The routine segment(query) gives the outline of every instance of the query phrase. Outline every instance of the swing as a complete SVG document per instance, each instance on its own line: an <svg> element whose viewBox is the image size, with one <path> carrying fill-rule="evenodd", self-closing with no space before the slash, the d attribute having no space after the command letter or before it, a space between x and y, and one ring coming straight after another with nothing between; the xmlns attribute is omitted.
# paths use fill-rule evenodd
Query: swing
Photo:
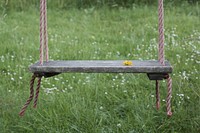
<svg viewBox="0 0 200 133"><path fill-rule="evenodd" d="M48 61L48 45L47 22L47 5L46 0L40 0L40 61L34 64L29 67L30 72L34 74L33 75L30 84L30 96L26 103L19 114L20 116L24 115L26 109L32 100L34 95L34 90L33 88L35 79L38 78L38 82L36 92L34 103L35 108L37 104L38 95L39 95L40 84L42 77L51 77L63 73L79 73L77 72L86 73L146 73L150 80L156 80L156 106L158 110L160 106L159 85L158 79L159 80L167 79L168 84L167 107L167 115L170 116L172 115L171 108L171 104L172 80L169 75L169 73L172 73L172 67L168 61L165 61L164 52L164 17L163 0L158 0L159 18L159 60L147 60L143 61L135 60L128 61L118 60L79 60L57 61ZM46 61L43 61L44 52L45 54Z"/></svg>
<svg viewBox="0 0 200 133"><path fill-rule="evenodd" d="M30 68L29 68L32 73L36 73L41 76L50 77L50 75L56 75L62 73L74 72L89 73L147 73L148 76L150 80L159 80L163 79L166 74L172 72L172 68L167 60L165 63L165 66L163 66L157 61L150 60L144 61L140 61L136 60L130 61L134 64L132 65L124 65L124 61L122 60L78 60L74 61L52 61L44 62L41 66L39 62L30 66Z"/></svg>

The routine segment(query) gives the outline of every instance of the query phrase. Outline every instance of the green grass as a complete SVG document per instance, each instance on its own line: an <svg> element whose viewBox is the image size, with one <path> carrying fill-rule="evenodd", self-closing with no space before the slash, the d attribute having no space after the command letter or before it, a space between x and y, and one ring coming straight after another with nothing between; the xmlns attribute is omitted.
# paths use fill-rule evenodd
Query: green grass
<svg viewBox="0 0 200 133"><path fill-rule="evenodd" d="M172 107L173 115L170 119L166 115L165 99L166 95L166 81L161 82L161 109L156 112L155 105L155 83L151 81L143 74L74 74L63 74L47 79L42 80L41 92L39 98L38 108L34 109L30 106L27 110L24 117L19 117L18 113L25 102L29 95L29 82L31 75L28 71L28 66L38 60L39 56L39 11L33 8L25 12L1 12L0 23L0 111L0 132L61 132L93 133L97 132L108 133L116 133L159 132L196 133L200 132L200 89L199 84L200 60L200 7L196 6L175 7L166 7L165 16L166 57L174 67L174 71L172 75L173 81L173 88ZM102 8L98 10L94 8L79 10L75 9L67 10L57 10L49 9L48 16L50 58L56 60L95 59L157 59L157 7L137 7L129 9L120 8L114 9Z"/></svg>
<svg viewBox="0 0 200 133"><path fill-rule="evenodd" d="M106 6L112 8L124 7L128 7L130 8L135 6L136 5L153 5L157 4L158 1L156 0L49 0L47 1L49 9L50 8L57 9L71 9L75 8L82 9L93 7L100 8ZM0 0L0 5L8 10L19 10L17 11L27 10L31 8L32 7L39 7L40 0L35 1L37 0ZM199 0L167 0L169 1L164 1L164 4L167 5L182 5L195 4L199 4Z"/></svg>

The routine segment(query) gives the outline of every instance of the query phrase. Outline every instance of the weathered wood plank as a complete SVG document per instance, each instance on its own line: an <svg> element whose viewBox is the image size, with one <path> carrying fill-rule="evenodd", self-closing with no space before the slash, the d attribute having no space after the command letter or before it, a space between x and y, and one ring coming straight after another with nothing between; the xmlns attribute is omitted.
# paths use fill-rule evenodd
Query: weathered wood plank
<svg viewBox="0 0 200 133"><path fill-rule="evenodd" d="M70 60L66 61L54 61L44 62L44 64L42 66L37 63L34 64L29 67L29 70L33 73L64 73L73 72L92 73L172 73L172 67L168 61L166 61L166 65L164 66L163 66L157 61L152 60L140 61L136 60L132 60L133 65L131 66L127 66L123 65L124 60Z"/></svg>

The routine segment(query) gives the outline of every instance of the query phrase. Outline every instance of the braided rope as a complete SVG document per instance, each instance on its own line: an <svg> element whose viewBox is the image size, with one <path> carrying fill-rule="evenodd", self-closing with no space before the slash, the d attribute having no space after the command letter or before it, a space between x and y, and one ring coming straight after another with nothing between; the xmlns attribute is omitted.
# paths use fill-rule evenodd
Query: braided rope
<svg viewBox="0 0 200 133"><path fill-rule="evenodd" d="M32 79L30 81L30 96L21 110L19 114L21 116L23 116L28 106L32 100L34 96L34 90L33 86L34 88L34 83L36 76L34 73L32 76Z"/></svg>
<svg viewBox="0 0 200 133"><path fill-rule="evenodd" d="M34 106L32 107L36 108L38 99L39 93L41 82L42 77L38 77L38 82L36 90L34 102Z"/></svg>
<svg viewBox="0 0 200 133"><path fill-rule="evenodd" d="M48 49L48 39L47 24L47 4L46 0L43 0L43 9L44 23L43 21L44 29L44 40L45 54L46 60L48 63L49 58Z"/></svg>
<svg viewBox="0 0 200 133"><path fill-rule="evenodd" d="M43 53L44 55L43 50L43 40L44 42L43 37L44 33L43 35L43 29L44 31L43 26L44 26L43 23L44 16L42 15L44 15L43 12L43 3L44 5L43 0L40 0L40 65L43 65Z"/></svg>
<svg viewBox="0 0 200 133"><path fill-rule="evenodd" d="M160 81L156 80L156 107L158 111L160 107L160 99L159 88L160 90L159 86L159 82Z"/></svg>
<svg viewBox="0 0 200 133"><path fill-rule="evenodd" d="M41 66L42 64L43 66L44 47L45 48L46 60L47 62L49 58L48 51L48 41L47 24L47 4L46 0L40 0L40 61L39 61ZM21 116L23 116L28 106L32 100L34 96L34 83L35 79L37 76L35 73L32 77L32 78L30 82L30 96L21 110L19 114ZM42 76L38 77L38 81L37 85L35 98L34 101L34 106L32 107L36 108L39 94L40 84L41 86L41 81L42 77L40 77Z"/></svg>
<svg viewBox="0 0 200 133"><path fill-rule="evenodd" d="M158 2L159 2L158 10L159 14L158 13L159 17L159 57L158 55L159 59L158 57L159 62L163 65L165 65L165 64L164 60L165 62L164 51L164 11L163 4L163 0L159 0Z"/></svg>
<svg viewBox="0 0 200 133"><path fill-rule="evenodd" d="M167 113L168 116L172 116L171 108L171 104L172 90L172 80L170 76L168 74L167 77L167 84L168 92L166 101Z"/></svg>
<svg viewBox="0 0 200 133"><path fill-rule="evenodd" d="M163 0L158 0L158 14L159 22L158 26L159 24L158 30L159 28L159 40L158 45L159 43L158 49L159 47L158 51L159 49L158 54L158 58L159 62L163 65L165 65L164 62L165 58L164 60L164 13L163 4ZM156 105L157 111L160 107L160 101L159 86L159 82L160 81L156 80Z"/></svg>
<svg viewBox="0 0 200 133"><path fill-rule="evenodd" d="M158 0L158 8L159 24L159 51L158 58L159 62L163 65L165 65L164 43L164 13L163 0ZM167 81L167 99L166 103L167 109L167 114L168 116L172 116L171 107L171 103L172 87L172 80L168 74L167 75L167 79L166 77ZM158 81L156 81L156 92L157 98L156 96L157 100L155 101L160 101L160 99L158 95L159 91L160 90L157 90L159 85Z"/></svg>

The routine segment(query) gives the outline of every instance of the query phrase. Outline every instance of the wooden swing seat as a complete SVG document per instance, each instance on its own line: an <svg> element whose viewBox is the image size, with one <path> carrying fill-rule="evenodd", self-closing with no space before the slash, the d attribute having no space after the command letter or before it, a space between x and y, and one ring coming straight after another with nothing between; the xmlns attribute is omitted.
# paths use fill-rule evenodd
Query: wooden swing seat
<svg viewBox="0 0 200 133"><path fill-rule="evenodd" d="M66 61L52 61L44 62L42 66L38 62L30 66L29 69L32 73L40 74L43 76L48 77L62 73L79 73L77 72L84 73L147 73L150 80L162 80L168 73L172 73L172 67L168 61L165 61L165 66L161 65L158 61L154 60L147 60L143 61L133 60L132 61L133 64L131 66L127 66L123 64L124 60L70 60Z"/></svg>

